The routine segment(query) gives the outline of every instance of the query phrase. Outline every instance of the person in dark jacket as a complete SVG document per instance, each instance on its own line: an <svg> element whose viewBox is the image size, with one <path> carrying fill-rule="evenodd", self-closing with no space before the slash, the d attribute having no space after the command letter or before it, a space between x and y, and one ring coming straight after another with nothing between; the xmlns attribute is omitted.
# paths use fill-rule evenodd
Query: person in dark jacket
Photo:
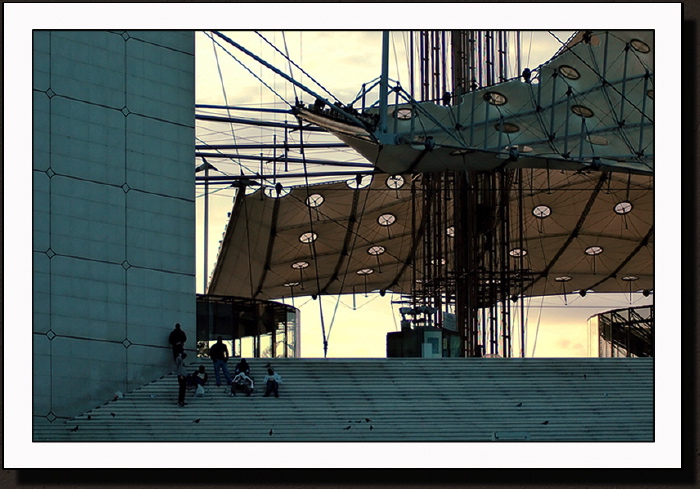
<svg viewBox="0 0 700 489"><path fill-rule="evenodd" d="M176 323L175 328L169 335L169 342L172 346L173 350L173 358L176 359L178 355L184 351L184 345L187 339L185 332L181 328L180 323Z"/></svg>
<svg viewBox="0 0 700 489"><path fill-rule="evenodd" d="M203 386L207 383L208 379L208 375L207 374L204 366L200 364L198 371L192 374L188 374L187 381L188 388L192 387L196 388L199 384Z"/></svg>
<svg viewBox="0 0 700 489"><path fill-rule="evenodd" d="M227 367L227 361L229 357L228 347L223 342L223 338L219 336L216 343L210 347L209 355L213 362L217 387L221 385L220 375L219 370L222 370L226 379L227 385L231 385L232 379Z"/></svg>
<svg viewBox="0 0 700 489"><path fill-rule="evenodd" d="M250 377L250 367L247 362L244 358L241 358L241 359L237 365L236 365L234 374L236 375L237 374L242 373Z"/></svg>

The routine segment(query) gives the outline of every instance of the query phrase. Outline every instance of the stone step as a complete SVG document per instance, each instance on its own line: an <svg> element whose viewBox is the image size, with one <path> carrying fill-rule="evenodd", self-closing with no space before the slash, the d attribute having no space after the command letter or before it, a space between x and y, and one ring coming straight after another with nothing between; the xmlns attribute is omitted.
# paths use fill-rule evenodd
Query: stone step
<svg viewBox="0 0 700 489"><path fill-rule="evenodd" d="M211 361L197 358L187 369L194 372L200 364L205 366L211 382L204 397L193 397L193 391L188 391L185 407L176 406L177 380L172 373L66 422L60 421L35 427L35 441L374 441L483 441L517 439L534 441L653 441L653 361L649 359L335 359L274 359L272 363L283 378L279 399L263 397L262 379L268 359L249 359L253 375L260 379L253 396L230 397L225 386L215 387Z"/></svg>

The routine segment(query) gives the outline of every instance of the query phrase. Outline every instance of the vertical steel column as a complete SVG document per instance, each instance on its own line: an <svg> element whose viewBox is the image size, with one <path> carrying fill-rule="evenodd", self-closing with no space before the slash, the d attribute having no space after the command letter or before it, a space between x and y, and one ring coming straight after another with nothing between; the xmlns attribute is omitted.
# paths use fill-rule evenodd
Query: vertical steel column
<svg viewBox="0 0 700 489"><path fill-rule="evenodd" d="M446 32L441 30L441 44L440 42L441 50L441 58L440 56L441 66L442 79L441 90L443 95L448 93L447 78L447 64L446 66L447 55Z"/></svg>
<svg viewBox="0 0 700 489"><path fill-rule="evenodd" d="M520 356L524 359L526 351L525 321L524 304L524 298L522 292L524 285L524 276L525 270L524 255L521 254L519 262L519 270L518 293L520 304L520 314L521 336L520 340L521 346L521 351ZM522 251L524 248L524 214L523 191L523 187L524 169L518 169L518 213L519 235L519 246Z"/></svg>
<svg viewBox="0 0 700 489"><path fill-rule="evenodd" d="M431 268L433 256L432 249L432 226L434 221L431 209L433 189L432 173L425 173L423 176L423 215L431 217L425 220L425 230L424 237L422 242L423 246L423 269L422 292L422 305L426 305L425 301L430 289L433 276Z"/></svg>
<svg viewBox="0 0 700 489"><path fill-rule="evenodd" d="M379 125L382 132L387 132L388 104L388 75L389 67L388 69L389 57L389 31L383 31L382 42L382 67L380 85L380 120Z"/></svg>
<svg viewBox="0 0 700 489"><path fill-rule="evenodd" d="M523 70L521 64L521 31L516 31L516 68L517 72L516 75L519 76L522 74Z"/></svg>
<svg viewBox="0 0 700 489"><path fill-rule="evenodd" d="M465 85L465 91L471 90L475 90L478 88L477 77L477 68L475 55L476 45L475 33L472 31L468 31L468 47L467 51L468 55L467 62L467 68L469 75L468 74L470 83L467 85Z"/></svg>
<svg viewBox="0 0 700 489"><path fill-rule="evenodd" d="M483 44L483 34L477 30L477 49L475 53L474 52L475 61L478 67L478 86L483 88L483 57L484 51Z"/></svg>
<svg viewBox="0 0 700 489"><path fill-rule="evenodd" d="M409 93L411 98L415 99L415 92L414 81L415 77L414 72L415 68L414 59L414 33L410 31L409 36Z"/></svg>
<svg viewBox="0 0 700 489"><path fill-rule="evenodd" d="M477 179L476 172L460 172L455 183L454 201L454 215L455 235L454 239L455 253L455 311L458 328L461 337L463 356L471 357L477 355L478 335L478 298L476 285L478 278L474 260L477 236L476 215L476 198L475 183Z"/></svg>
<svg viewBox="0 0 700 489"><path fill-rule="evenodd" d="M465 52L466 46L464 39L464 31L451 31L452 53L452 82L454 102L455 105L459 104L462 95L466 90L467 85L466 74Z"/></svg>
<svg viewBox="0 0 700 489"><path fill-rule="evenodd" d="M510 304L509 295L511 278L510 267L511 260L510 258L509 219L510 215L509 210L509 200L510 176L513 170L501 170L499 177L499 216L500 224L499 228L500 234L500 258L499 268L501 279L498 285L499 294L497 300L501 305L501 328L503 349L502 347L503 357L512 357Z"/></svg>
<svg viewBox="0 0 700 489"><path fill-rule="evenodd" d="M417 223L416 212L416 204L417 198L416 193L416 184L417 178L411 178L411 244L416 242ZM416 308L416 298L418 290L417 275L418 264L417 261L417 245L413 249L413 254L410 258L412 264L411 269L412 276L411 289L412 307Z"/></svg>
<svg viewBox="0 0 700 489"><path fill-rule="evenodd" d="M208 178L209 174L209 165L204 159L205 174L204 197L204 239L203 248L204 246L203 261L203 294L207 294L208 276L208 228L209 216L208 218L209 210L209 182Z"/></svg>
<svg viewBox="0 0 700 489"><path fill-rule="evenodd" d="M428 87L429 83L429 74L430 72L428 64L429 50L427 45L428 37L428 31L420 31L420 69L421 91L420 100L425 101L429 99Z"/></svg>
<svg viewBox="0 0 700 489"><path fill-rule="evenodd" d="M494 46L493 31L486 31L487 55L487 80L486 82L488 86L495 84L495 73L494 50Z"/></svg>
<svg viewBox="0 0 700 489"><path fill-rule="evenodd" d="M499 82L504 82L507 78L506 79L507 72L506 68L507 64L507 60L505 58L506 51L505 50L504 32L499 30L497 35L498 41L498 48L499 70Z"/></svg>

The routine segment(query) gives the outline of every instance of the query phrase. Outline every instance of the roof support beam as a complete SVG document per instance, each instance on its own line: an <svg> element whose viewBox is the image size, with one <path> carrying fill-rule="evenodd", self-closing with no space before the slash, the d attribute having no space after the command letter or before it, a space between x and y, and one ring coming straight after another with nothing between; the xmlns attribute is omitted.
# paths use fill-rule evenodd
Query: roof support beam
<svg viewBox="0 0 700 489"><path fill-rule="evenodd" d="M266 127L280 128L283 129L299 130L299 125L290 123L274 122L251 119L217 116L199 114L195 114L195 119L200 120L216 122L232 123L236 123ZM316 126L307 125L302 128L306 131L319 132L327 132L326 129Z"/></svg>
<svg viewBox="0 0 700 489"><path fill-rule="evenodd" d="M199 144L195 145L195 150L204 150L241 149L316 149L339 148L348 148L347 144L343 143L308 143L300 144L296 143L292 144L287 143L273 144L266 144Z"/></svg>
<svg viewBox="0 0 700 489"><path fill-rule="evenodd" d="M374 169L373 165L369 163L358 163L344 162L329 160L322 160L294 158L286 158L286 162L291 163L303 164L304 163L308 164L329 165L336 167L352 167ZM244 155L236 154L206 152L196 152L194 156L204 158L223 158L237 160L248 160L270 162L274 161L275 158L267 156ZM276 160L282 160L284 156L280 156Z"/></svg>

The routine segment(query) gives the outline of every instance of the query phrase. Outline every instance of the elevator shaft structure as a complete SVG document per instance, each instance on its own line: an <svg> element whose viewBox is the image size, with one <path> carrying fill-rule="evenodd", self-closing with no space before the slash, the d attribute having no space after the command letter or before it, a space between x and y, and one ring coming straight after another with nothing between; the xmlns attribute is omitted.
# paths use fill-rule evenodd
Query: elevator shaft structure
<svg viewBox="0 0 700 489"><path fill-rule="evenodd" d="M518 169L485 171L446 171L421 174L423 215L430 216L425 223L421 253L420 270L414 271L413 307L428 306L436 310L435 324L444 324L445 314L452 310L461 338L463 355L468 357L488 355L513 356L513 319L510 292L524 276L521 257L513 256L511 238L514 225L517 234L518 223L511 223L511 192L521 176ZM457 104L464 93L508 79L507 55L509 39L504 31L421 31L412 35L412 45L417 46L417 54L411 57L411 94L414 98L444 105ZM519 355L524 357L524 337L521 333Z"/></svg>

